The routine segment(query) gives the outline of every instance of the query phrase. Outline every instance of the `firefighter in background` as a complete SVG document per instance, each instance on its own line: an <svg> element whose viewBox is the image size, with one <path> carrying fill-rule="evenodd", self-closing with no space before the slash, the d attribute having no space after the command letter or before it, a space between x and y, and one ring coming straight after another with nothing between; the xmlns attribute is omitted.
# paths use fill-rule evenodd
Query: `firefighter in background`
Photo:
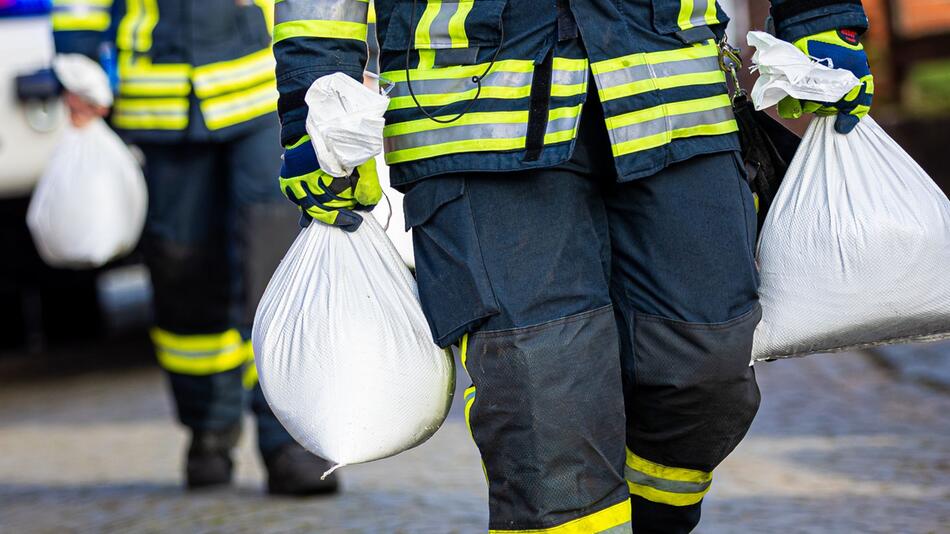
<svg viewBox="0 0 950 534"><path fill-rule="evenodd" d="M149 194L149 211L142 246L154 289L155 326L151 334L161 366L167 371L180 422L192 432L185 467L188 488L226 484L232 479L232 452L241 431L242 408L248 400L257 417L259 448L268 472L268 491L277 494L307 494L335 491L337 479L319 480L330 465L301 448L277 421L264 400L257 379L249 337L254 311L266 284L294 235L295 215L286 213L285 202L272 178L281 163L270 30L272 6L261 0L54 0L53 22L55 42L58 53L81 53L96 58L114 46L119 89L111 115L112 125L123 137L143 149ZM77 125L106 112L67 94L73 120Z"/></svg>
<svg viewBox="0 0 950 534"><path fill-rule="evenodd" d="M718 54L728 17L713 0L375 0L382 81L392 83L384 133L391 183L404 191L406 224L412 228L419 293L435 342L444 347L459 342L463 361L474 385L465 392L465 412L482 457L489 488L490 533L690 532L697 524L714 469L744 437L761 398L750 363L753 332L760 318L754 250L757 214L740 158L736 124ZM343 180L323 173L306 134L304 93L316 78L340 71L361 80L366 57L366 0L282 0L276 4L274 36L285 160L279 177L283 190L311 219L352 232L362 221L360 210L377 202L379 185L369 165ZM775 33L812 56L853 71L863 83L837 103L784 101L779 110L790 117L806 111L837 115L836 131L846 135L868 111L874 84L859 38L868 25L860 0L772 0Z"/></svg>

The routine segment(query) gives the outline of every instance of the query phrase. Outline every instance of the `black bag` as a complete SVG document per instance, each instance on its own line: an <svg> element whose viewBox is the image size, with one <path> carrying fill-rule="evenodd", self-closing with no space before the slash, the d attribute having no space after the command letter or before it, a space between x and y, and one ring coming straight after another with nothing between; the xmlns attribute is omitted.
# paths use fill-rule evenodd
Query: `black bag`
<svg viewBox="0 0 950 534"><path fill-rule="evenodd" d="M739 131L741 154L747 173L749 185L755 195L759 230L761 229L769 209L791 161L802 139L763 111L757 111L744 92L740 92L733 98L733 108Z"/></svg>
<svg viewBox="0 0 950 534"><path fill-rule="evenodd" d="M724 36L718 43L720 51L719 59L721 69L731 75L733 87L732 103L740 140L741 154L747 174L749 185L755 197L759 231L761 229L774 198L801 140L801 138L763 111L757 111L738 81L737 71L742 65L738 50L730 45Z"/></svg>

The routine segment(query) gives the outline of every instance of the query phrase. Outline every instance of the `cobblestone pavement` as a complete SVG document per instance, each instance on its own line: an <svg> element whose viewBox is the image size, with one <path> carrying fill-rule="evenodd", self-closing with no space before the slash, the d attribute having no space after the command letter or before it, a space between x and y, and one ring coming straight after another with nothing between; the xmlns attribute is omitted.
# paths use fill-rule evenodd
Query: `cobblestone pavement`
<svg viewBox="0 0 950 534"><path fill-rule="evenodd" d="M6 384L0 387L0 532L202 532L463 533L484 531L486 523L486 489L477 454L465 427L458 401L446 425L425 445L389 460L342 469L345 491L337 497L314 499L271 499L261 495L262 472L247 431L238 454L238 482L236 488L186 495L179 487L180 458L186 435L174 427L161 375L155 369L91 372L73 377ZM708 500L700 533L776 532L881 533L950 532L950 394L896 379L861 354L823 356L757 365L764 401L750 436L718 471Z"/></svg>

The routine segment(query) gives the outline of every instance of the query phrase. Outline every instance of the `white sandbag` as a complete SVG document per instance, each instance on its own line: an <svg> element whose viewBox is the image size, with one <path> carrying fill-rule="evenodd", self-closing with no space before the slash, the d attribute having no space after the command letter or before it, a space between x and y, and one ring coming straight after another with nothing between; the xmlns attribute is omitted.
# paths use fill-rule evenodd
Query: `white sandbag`
<svg viewBox="0 0 950 534"><path fill-rule="evenodd" d="M818 117L811 122L767 216L757 250L761 278L760 297L764 315L755 333L753 355L755 361L908 341L930 341L950 337L950 203L930 178L871 117L865 117L850 134L842 135L834 130L835 117ZM769 84L772 80L767 77L756 83ZM790 64L787 57L779 68ZM798 61L809 61L803 53ZM763 89L758 94L772 93Z"/></svg>
<svg viewBox="0 0 950 534"><path fill-rule="evenodd" d="M434 344L418 300L415 282L375 218L365 215L363 224L353 234L315 222L302 231L277 269L258 307L252 336L260 382L266 399L277 417L293 437L308 450L333 462L336 467L384 458L421 444L439 428L449 409L454 391L455 371L453 358Z"/></svg>
<svg viewBox="0 0 950 534"><path fill-rule="evenodd" d="M147 207L147 189L138 163L123 142L103 121L98 119L79 129L67 126L35 190L28 209L27 222L37 249L45 262L59 267L90 268L100 266L131 251L139 240L145 220Z"/></svg>

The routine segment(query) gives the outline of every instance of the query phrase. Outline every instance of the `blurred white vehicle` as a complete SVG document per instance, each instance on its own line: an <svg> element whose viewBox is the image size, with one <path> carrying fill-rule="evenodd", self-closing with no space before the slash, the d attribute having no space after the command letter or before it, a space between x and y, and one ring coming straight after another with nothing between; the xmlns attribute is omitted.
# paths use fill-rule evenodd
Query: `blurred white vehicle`
<svg viewBox="0 0 950 534"><path fill-rule="evenodd" d="M36 99L22 101L18 98L16 78L49 67L54 51L50 26L49 2L40 0L0 0L0 198L22 197L29 194L42 171L66 119L60 99Z"/></svg>

